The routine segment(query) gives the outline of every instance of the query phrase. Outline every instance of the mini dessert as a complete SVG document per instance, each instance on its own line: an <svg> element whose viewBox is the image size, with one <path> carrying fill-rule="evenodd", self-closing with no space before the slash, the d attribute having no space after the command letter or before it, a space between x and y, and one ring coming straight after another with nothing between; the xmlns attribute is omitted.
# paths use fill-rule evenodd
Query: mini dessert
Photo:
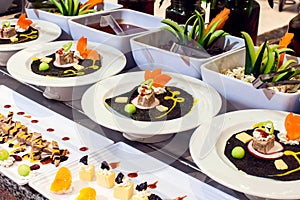
<svg viewBox="0 0 300 200"><path fill-rule="evenodd" d="M120 172L115 179L114 193L113 191L113 193L115 198L122 200L128 200L132 197L134 189L134 187L133 189L134 183L131 181Z"/></svg>
<svg viewBox="0 0 300 200"><path fill-rule="evenodd" d="M72 50L73 42L68 42L60 48L51 54L45 56L41 58L35 58L37 57L32 58L33 62L31 64L31 68L34 73L45 76L60 77L69 77L80 76L92 73L100 69L101 65L101 61L100 56L98 52L92 49L87 49L87 38L82 37L77 42L76 51Z"/></svg>
<svg viewBox="0 0 300 200"><path fill-rule="evenodd" d="M135 190L136 192L137 193L133 195L132 200L149 200L149 198L148 198L151 194L150 190L148 188L147 182L143 182L145 183L142 183L136 186Z"/></svg>
<svg viewBox="0 0 300 200"><path fill-rule="evenodd" d="M100 170L96 173L96 179L98 184L104 187L108 188L112 188L114 185L115 176L115 172L110 168L109 164L105 161L104 160L101 164Z"/></svg>
<svg viewBox="0 0 300 200"><path fill-rule="evenodd" d="M33 22L29 19L26 18L26 14L24 12L19 18L16 25L12 25L10 21L9 20L5 21L3 21L0 27L0 44L12 44L26 42L34 40L38 38L39 34L38 30L32 27L31 26Z"/></svg>
<svg viewBox="0 0 300 200"><path fill-rule="evenodd" d="M71 188L72 182L72 176L70 170L66 167L61 167L56 174L55 178L50 187L50 191L57 194L61 194L68 193L72 191L72 186Z"/></svg>
<svg viewBox="0 0 300 200"><path fill-rule="evenodd" d="M79 174L79 178L82 180L87 181L92 181L93 179L95 174L95 170L94 165L88 163L88 155L86 155L82 157L79 162L80 162Z"/></svg>
<svg viewBox="0 0 300 200"><path fill-rule="evenodd" d="M159 68L152 71L146 70L144 74L144 81L130 91L120 95L113 97L105 99L105 103L109 106L115 111L123 115L139 121L161 121L174 119L179 118L187 114L192 108L196 104L196 100L187 92L177 87L169 86L165 85L172 79L168 74L163 74L161 68Z"/></svg>
<svg viewBox="0 0 300 200"><path fill-rule="evenodd" d="M80 194L77 196L76 200L96 200L96 190L94 188L90 187L85 187L87 188L83 188L80 190Z"/></svg>

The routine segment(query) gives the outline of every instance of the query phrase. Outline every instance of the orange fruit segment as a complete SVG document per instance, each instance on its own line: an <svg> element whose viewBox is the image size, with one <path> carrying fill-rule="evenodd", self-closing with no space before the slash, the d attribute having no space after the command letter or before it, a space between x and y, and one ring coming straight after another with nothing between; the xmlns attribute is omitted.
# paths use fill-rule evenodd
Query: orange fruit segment
<svg viewBox="0 0 300 200"><path fill-rule="evenodd" d="M285 122L285 126L287 133L287 138L290 140L294 140L300 138L300 116L296 115L292 114L294 113L289 113L286 117Z"/></svg>
<svg viewBox="0 0 300 200"><path fill-rule="evenodd" d="M61 194L69 192L71 187L72 181L72 176L70 170L66 167L61 167L56 174L55 178L50 187L50 191L57 194Z"/></svg>
<svg viewBox="0 0 300 200"><path fill-rule="evenodd" d="M77 196L76 200L96 200L96 192L94 188L90 187L85 187L87 188L82 188L80 191L79 195Z"/></svg>

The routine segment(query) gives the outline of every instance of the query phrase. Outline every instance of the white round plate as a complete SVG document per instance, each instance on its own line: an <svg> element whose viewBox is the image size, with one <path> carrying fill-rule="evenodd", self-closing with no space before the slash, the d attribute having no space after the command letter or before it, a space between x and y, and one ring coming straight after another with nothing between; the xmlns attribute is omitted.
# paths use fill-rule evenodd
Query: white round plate
<svg viewBox="0 0 300 200"><path fill-rule="evenodd" d="M101 59L102 67L98 70L90 74L85 75L81 76L71 77L52 77L40 75L32 72L31 69L32 58L35 57L41 58L45 56L49 55L53 53L60 48L65 44L71 41L54 41L56 42L46 43L42 44L33 46L22 50L13 55L8 61L7 66L8 71L12 76L21 81L36 85L54 87L67 87L80 86L92 84L100 80L116 74L120 72L124 68L126 64L126 58L122 52L114 48L107 45L92 42L88 42L87 47L89 49L94 49L100 53ZM73 41L72 50L76 51L77 41Z"/></svg>
<svg viewBox="0 0 300 200"><path fill-rule="evenodd" d="M39 20L32 20L33 24L31 26L38 30L39 30L39 37L35 40L22 43L12 44L0 44L0 52L14 51L23 49L29 47L33 45L44 43L56 40L60 35L62 31L61 32L61 28L57 25L53 23L45 21ZM12 25L16 24L18 19L12 19L10 20L9 20ZM3 21L7 21L5 20L0 20L0 24Z"/></svg>
<svg viewBox="0 0 300 200"><path fill-rule="evenodd" d="M112 111L105 104L105 99L116 96L129 91L140 84L144 79L144 74L143 70L138 72L133 72L122 74L108 78L97 83L88 89L84 94L81 102L83 110L86 114L90 118L101 125L114 130L129 134L148 137L150 136L175 133L191 129L196 127L206 120L216 115L219 111L222 105L222 101L220 95L211 87L205 83L197 79L188 76L172 73L166 73L172 77L171 81L166 85L171 86L176 86L186 91L199 100L199 102L194 106L190 112L183 117L171 120L150 122L148 121L139 121L123 116Z"/></svg>
<svg viewBox="0 0 300 200"><path fill-rule="evenodd" d="M271 110L253 109L226 113L215 117L204 123L197 128L191 137L189 147L191 155L194 161L204 174L223 185L246 194L252 195L258 197L274 199L300 199L300 190L296 189L297 185L299 185L300 181L281 181L249 175L239 171L227 158L224 153L226 142L233 134L251 128L256 123L262 121L271 120L274 124L275 128L280 131L285 131L284 122L287 112Z"/></svg>

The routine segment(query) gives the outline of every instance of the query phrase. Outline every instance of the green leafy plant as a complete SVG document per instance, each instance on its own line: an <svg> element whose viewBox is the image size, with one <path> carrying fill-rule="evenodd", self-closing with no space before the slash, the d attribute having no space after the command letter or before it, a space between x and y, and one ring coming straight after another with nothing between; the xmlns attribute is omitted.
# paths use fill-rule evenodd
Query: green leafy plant
<svg viewBox="0 0 300 200"><path fill-rule="evenodd" d="M223 22L222 17L219 17L221 18L213 21L215 22L209 25L205 28L205 23L202 14L201 14L196 10L195 9L195 14L188 19L184 25L180 25L176 22L169 19L164 19L163 18L162 23L169 25L162 28L173 33L179 41L181 44L185 44L186 45L190 43L188 42L195 41L199 44L204 48L206 49L212 46L219 38L224 36L228 34L224 30L219 30L220 26ZM192 24L191 26L189 25Z"/></svg>
<svg viewBox="0 0 300 200"><path fill-rule="evenodd" d="M87 3L83 4L78 0L50 0L58 9L61 14L65 16L74 16L81 15L89 13L92 13L96 11L95 9L91 9L91 7L103 2L102 0L100 1L93 1L89 0Z"/></svg>
<svg viewBox="0 0 300 200"><path fill-rule="evenodd" d="M243 39L244 37L246 51L245 60L245 75L252 75L256 78L262 74L279 73L268 81L274 82L286 80L289 80L299 74L300 74L300 70L295 68L294 68L292 64L297 62L294 60L288 60L282 64L280 61L280 55L287 52L293 52L293 50L289 48L283 48L279 45L269 45L267 40L256 49L252 40L249 34L245 32L241 32Z"/></svg>

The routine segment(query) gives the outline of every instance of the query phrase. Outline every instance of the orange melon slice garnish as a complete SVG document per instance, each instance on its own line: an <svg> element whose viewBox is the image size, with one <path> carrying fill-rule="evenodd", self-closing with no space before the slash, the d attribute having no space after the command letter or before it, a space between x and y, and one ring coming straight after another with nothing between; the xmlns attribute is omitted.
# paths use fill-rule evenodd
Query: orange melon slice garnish
<svg viewBox="0 0 300 200"><path fill-rule="evenodd" d="M154 79L154 83L153 85L157 87L158 86L163 87L165 85L172 79L169 75L165 74L161 74L159 75L155 77L154 77L153 81Z"/></svg>
<svg viewBox="0 0 300 200"><path fill-rule="evenodd" d="M72 176L70 170L66 167L61 167L56 174L55 178L50 187L50 191L57 194L61 194L66 193L70 190L72 182Z"/></svg>
<svg viewBox="0 0 300 200"><path fill-rule="evenodd" d="M153 80L153 86L158 87L162 87L168 82L172 79L169 75L165 74L162 74L162 69L160 68L158 68L156 69L152 71L151 71L147 69L144 74L144 80L154 79Z"/></svg>
<svg viewBox="0 0 300 200"><path fill-rule="evenodd" d="M83 57L85 59L99 60L100 58L100 57L97 51L95 50L89 49L91 50L87 49L87 38L86 38L82 36L78 41L76 49L79 51L81 57Z"/></svg>
<svg viewBox="0 0 300 200"><path fill-rule="evenodd" d="M295 140L300 138L300 117L299 115L295 115L292 113L290 113L286 116L285 121L285 126L287 133L287 138L290 140Z"/></svg>
<svg viewBox="0 0 300 200"><path fill-rule="evenodd" d="M80 190L80 194L77 196L76 200L96 200L96 193L95 189L94 189L91 187L85 187L87 188L83 188Z"/></svg>
<svg viewBox="0 0 300 200"><path fill-rule="evenodd" d="M26 14L24 13L22 14L21 15L18 20L17 23L22 29L27 29L32 23L32 21L31 20L26 18Z"/></svg>

